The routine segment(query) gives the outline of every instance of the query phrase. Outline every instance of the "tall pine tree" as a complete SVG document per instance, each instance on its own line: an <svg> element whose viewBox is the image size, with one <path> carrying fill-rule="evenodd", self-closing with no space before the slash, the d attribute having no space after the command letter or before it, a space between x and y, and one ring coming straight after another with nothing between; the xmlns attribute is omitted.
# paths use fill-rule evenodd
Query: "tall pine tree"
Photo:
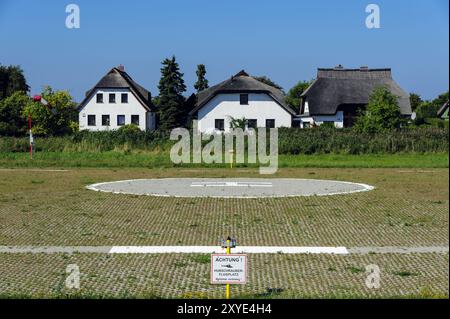
<svg viewBox="0 0 450 319"><path fill-rule="evenodd" d="M200 63L197 67L197 72L196 70L197 77L197 81L194 85L194 88L199 92L208 88L208 81L205 77L206 73L206 69L205 65L201 64Z"/></svg>
<svg viewBox="0 0 450 319"><path fill-rule="evenodd" d="M11 96L14 92L18 92L18 91L26 93L29 91L29 87L27 84L23 71L20 66L14 66L12 65L8 66L4 66L0 65L0 100Z"/></svg>
<svg viewBox="0 0 450 319"><path fill-rule="evenodd" d="M187 117L187 113L185 109L185 97L181 94L187 90L183 79L183 73L180 72L178 63L177 63L174 55L172 58L165 59L162 63L163 67L161 69L161 78L158 85L159 91L158 103L159 109L159 128L162 130L170 130L177 127L181 127L186 125Z"/></svg>

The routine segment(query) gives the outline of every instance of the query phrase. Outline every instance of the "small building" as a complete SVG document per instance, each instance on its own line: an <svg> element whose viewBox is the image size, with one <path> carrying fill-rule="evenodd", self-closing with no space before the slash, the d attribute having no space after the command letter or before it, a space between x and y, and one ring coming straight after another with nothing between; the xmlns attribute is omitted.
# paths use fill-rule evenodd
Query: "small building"
<svg viewBox="0 0 450 319"><path fill-rule="evenodd" d="M295 114L294 110L288 106L284 99L284 95L282 91L257 80L243 70L230 78L220 83L198 93L195 105L190 114L193 118L198 120L198 131L205 133L209 133L225 131L226 132L230 130L230 124L233 119L246 119L246 128L267 127L265 128L291 127L292 123L292 118Z"/></svg>
<svg viewBox="0 0 450 319"><path fill-rule="evenodd" d="M315 125L320 125L327 123L339 128L352 126L361 109L365 109L369 101L369 97L373 90L378 87L383 86L387 87L394 95L398 97L398 103L402 115L406 117L410 117L412 112L408 93L403 90L392 78L391 69L387 68L383 69L370 69L367 67L362 67L358 69L345 69L340 65L334 68L319 68L317 72L317 77L309 87L302 93L302 103L299 116L294 119L296 125L305 128Z"/></svg>
<svg viewBox="0 0 450 319"><path fill-rule="evenodd" d="M125 71L123 66L119 66L111 69L93 88L86 92L86 96L79 106L79 126L80 130L100 131L105 130L113 130L127 124L135 124L142 130L154 130L156 127L156 110L151 101L151 96L150 92L135 82Z"/></svg>
<svg viewBox="0 0 450 319"><path fill-rule="evenodd" d="M448 101L438 110L437 115L440 118L447 121L449 120L448 109L449 111L449 101Z"/></svg>

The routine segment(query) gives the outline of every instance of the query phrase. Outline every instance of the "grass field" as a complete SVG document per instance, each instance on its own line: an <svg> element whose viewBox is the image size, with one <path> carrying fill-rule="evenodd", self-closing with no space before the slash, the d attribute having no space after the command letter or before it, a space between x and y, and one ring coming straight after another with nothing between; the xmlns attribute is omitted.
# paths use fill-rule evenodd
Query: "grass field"
<svg viewBox="0 0 450 319"><path fill-rule="evenodd" d="M73 168L58 172L36 169L0 168L0 245L72 246L91 245L216 245L220 237L231 235L237 237L239 245L314 246L340 246L353 247L376 246L448 246L449 192L448 168L414 168L417 163L408 167L395 168L281 168L274 177L313 178L360 182L376 186L374 191L355 194L320 197L302 197L270 199L190 199L108 194L86 190L83 186L96 182L138 178L181 177L259 177L258 171L253 168L221 169L174 168ZM0 254L0 296L52 297L75 296L98 297L127 297L200 298L223 297L223 287L209 285L209 260L207 255L183 254L116 255L102 254L25 254ZM336 297L340 298L373 297L437 298L448 297L449 262L447 253L414 253L407 254L325 255L251 254L249 258L249 284L232 288L234 296L258 298ZM64 289L65 266L77 262L81 272L81 290L76 293ZM368 289L365 285L365 265L377 264L382 272L380 289ZM276 288L277 294L267 294L267 288Z"/></svg>
<svg viewBox="0 0 450 319"><path fill-rule="evenodd" d="M31 162L28 153L0 152L0 167L112 167L135 167L162 168L183 167L194 167L226 168L230 164L186 164L176 165L171 162L169 153L163 152L132 151L128 152L118 151L108 152L37 152ZM449 162L448 153L436 153L420 154L409 153L405 154L374 154L356 155L334 154L308 155L279 155L279 167L315 167L334 168L338 167L349 168L448 168ZM237 164L237 167L257 167L257 164Z"/></svg>

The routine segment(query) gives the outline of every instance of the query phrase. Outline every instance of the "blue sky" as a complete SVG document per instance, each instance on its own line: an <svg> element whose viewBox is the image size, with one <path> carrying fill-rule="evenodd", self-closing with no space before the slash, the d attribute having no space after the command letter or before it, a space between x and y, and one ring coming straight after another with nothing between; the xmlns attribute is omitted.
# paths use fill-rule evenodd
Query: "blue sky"
<svg viewBox="0 0 450 319"><path fill-rule="evenodd" d="M174 54L178 59L190 94L195 78L196 64L203 63L207 68L207 77L212 85L243 69L254 75L267 75L287 90L300 80L308 80L315 77L317 67L331 67L340 64L350 68L365 65L372 67L392 67L394 78L406 91L419 93L427 100L449 89L449 33L448 0L366 0L302 0L230 0L224 1L206 0L138 1L74 0L70 1L52 0L0 0L0 64L20 64L24 70L33 94L38 93L43 85L48 84L57 89L68 89L77 101L112 67L122 64L135 80L156 95L162 60ZM65 8L68 3L77 3L81 12L81 29L69 29L65 27L66 15ZM381 11L381 29L366 29L366 5L370 3L378 4Z"/></svg>

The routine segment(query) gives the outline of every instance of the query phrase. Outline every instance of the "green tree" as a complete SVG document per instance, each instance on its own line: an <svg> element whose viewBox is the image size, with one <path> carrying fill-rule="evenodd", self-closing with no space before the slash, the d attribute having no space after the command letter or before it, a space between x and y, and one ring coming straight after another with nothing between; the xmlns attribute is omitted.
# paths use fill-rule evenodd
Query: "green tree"
<svg viewBox="0 0 450 319"><path fill-rule="evenodd" d="M304 91L311 85L311 81L299 81L296 85L289 90L285 98L286 102L287 103L295 110L298 112L300 111L301 103L301 96Z"/></svg>
<svg viewBox="0 0 450 319"><path fill-rule="evenodd" d="M208 88L208 81L205 77L206 73L206 69L205 65L201 64L200 63L197 67L196 76L197 74L197 80L195 84L194 83L194 88L199 92Z"/></svg>
<svg viewBox="0 0 450 319"><path fill-rule="evenodd" d="M415 93L411 93L410 96L410 100L411 108L413 112L417 110L417 109L423 102L423 101L419 95Z"/></svg>
<svg viewBox="0 0 450 319"><path fill-rule="evenodd" d="M438 107L438 109L444 105L449 99L449 92L444 92L446 93L441 94L435 99L432 102L432 104Z"/></svg>
<svg viewBox="0 0 450 319"><path fill-rule="evenodd" d="M23 117L27 118L29 113L31 115L33 122L33 133L39 135L59 135L71 133L76 129L77 125L76 125L78 113L74 102L68 91L53 91L51 87L46 86L41 94L42 98L49 104L45 105L40 102L30 101L22 112Z"/></svg>
<svg viewBox="0 0 450 319"><path fill-rule="evenodd" d="M163 67L161 69L161 78L158 85L159 91L158 103L159 109L160 130L167 130L186 125L187 119L187 111L185 107L185 99L182 94L186 89L183 78L183 73L180 72L178 63L177 63L174 55L173 57L165 59L162 63Z"/></svg>
<svg viewBox="0 0 450 319"><path fill-rule="evenodd" d="M426 119L432 118L436 118L437 116L437 111L439 110L439 106L429 101L425 101L421 103L421 105L417 108L416 112L416 116L415 123L419 125L425 123Z"/></svg>
<svg viewBox="0 0 450 319"><path fill-rule="evenodd" d="M20 135L25 133L27 128L27 124L26 120L22 115L24 109L30 101L30 99L25 93L20 91L17 91L5 99L0 100L0 135L6 135L15 136Z"/></svg>
<svg viewBox="0 0 450 319"><path fill-rule="evenodd" d="M27 84L23 71L20 66L4 66L0 65L0 100L1 100L10 96L15 92L20 91L25 93L29 91L29 87Z"/></svg>
<svg viewBox="0 0 450 319"><path fill-rule="evenodd" d="M429 125L431 119L438 118L437 114L438 110L442 107L444 103L448 101L449 93L445 92L445 93L441 94L436 98L431 101L424 101L417 107L416 112L416 117L414 121L415 125L420 125L428 123Z"/></svg>
<svg viewBox="0 0 450 319"><path fill-rule="evenodd" d="M254 76L253 78L261 82L273 87L282 91L283 91L283 88L279 85L270 79L269 77L265 76Z"/></svg>
<svg viewBox="0 0 450 319"><path fill-rule="evenodd" d="M358 118L355 125L355 129L366 132L371 133L398 128L402 122L400 109L398 104L397 97L390 92L387 87L382 86L374 89L370 96L366 111Z"/></svg>

